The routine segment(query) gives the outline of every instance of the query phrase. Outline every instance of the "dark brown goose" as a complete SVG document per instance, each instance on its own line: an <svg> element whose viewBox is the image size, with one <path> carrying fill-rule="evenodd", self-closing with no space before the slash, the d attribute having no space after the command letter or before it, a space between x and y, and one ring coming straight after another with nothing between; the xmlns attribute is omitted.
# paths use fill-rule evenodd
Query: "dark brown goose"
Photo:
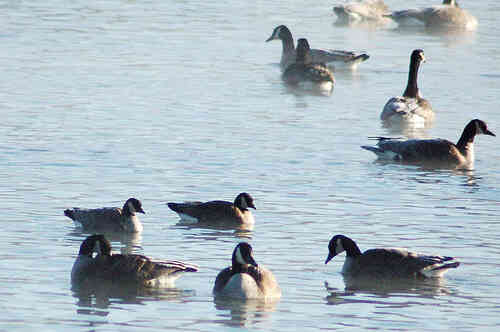
<svg viewBox="0 0 500 332"><path fill-rule="evenodd" d="M250 194L243 192L238 195L233 202L223 201L220 200L204 202L167 203L168 207L177 213L181 219L190 222L205 223L227 225L241 225L243 224L250 225L254 224L254 219L252 213L247 209L251 208L256 209Z"/></svg>
<svg viewBox="0 0 500 332"><path fill-rule="evenodd" d="M370 57L366 54L358 54L349 51L333 50L325 51L327 50L313 49L311 51L312 62L317 63L323 63L334 69L338 69L345 68L354 69L362 62ZM274 40L282 40L282 53L280 63L281 70L284 71L288 66L296 61L296 51L292 34L288 28L284 25L280 25L274 29L272 35L265 41L267 42Z"/></svg>
<svg viewBox="0 0 500 332"><path fill-rule="evenodd" d="M351 239L343 235L335 235L330 241L328 246L329 252L325 264L326 264L334 257L346 250L346 258L343 266L342 273L348 276L383 278L418 278L441 277L448 269L458 267L460 263L456 261L452 257L440 256L431 256L410 252L404 249L394 248L385 248L371 249L362 253L355 242Z"/></svg>
<svg viewBox="0 0 500 332"><path fill-rule="evenodd" d="M478 22L476 18L467 11L459 7L458 3L454 0L444 0L441 5L418 9L412 9L396 11L387 16L391 18L401 26L415 25L417 23L422 24L429 28L443 29L454 28L452 29L474 30L478 27Z"/></svg>
<svg viewBox="0 0 500 332"><path fill-rule="evenodd" d="M335 81L333 73L322 63L312 63L309 44L306 39L303 38L298 40L297 53L297 57L296 62L290 65L283 73L282 78L284 82L293 87L299 88L302 90L324 95L330 95L333 90Z"/></svg>
<svg viewBox="0 0 500 332"><path fill-rule="evenodd" d="M361 146L362 148L373 152L381 159L418 164L432 164L463 168L472 168L474 163L474 137L481 134L495 136L495 134L488 130L486 123L478 119L474 119L467 124L464 129L460 138L456 144L444 139L413 139L404 141L380 137L377 146Z"/></svg>
<svg viewBox="0 0 500 332"><path fill-rule="evenodd" d="M220 296L242 298L248 299L263 298L279 298L281 295L281 290L272 272L256 263L252 255L252 247L247 242L241 242L235 248L232 255L232 265L224 269L217 275L213 290L214 296Z"/></svg>
<svg viewBox="0 0 500 332"><path fill-rule="evenodd" d="M78 208L68 209L64 210L64 215L70 218L81 225L85 230L96 231L132 232L141 232L143 227L136 213L145 213L142 208L142 204L137 198L129 198L125 203L122 208L116 207L107 207L91 209Z"/></svg>
<svg viewBox="0 0 500 332"><path fill-rule="evenodd" d="M78 284L96 281L106 281L116 283L124 283L147 287L159 287L172 285L174 281L186 272L196 272L199 267L178 261L167 261L153 260L145 256L132 254L124 255L111 253L111 243L102 235L93 235L86 238L81 245L78 256L72 268L71 277L72 282ZM94 258L93 253L98 253Z"/></svg>
<svg viewBox="0 0 500 332"><path fill-rule="evenodd" d="M417 49L412 52L410 58L410 62L407 86L402 96L390 98L384 107L380 117L382 121L397 124L412 125L418 127L424 127L426 123L432 122L434 118L434 113L429 102L420 95L417 82L418 78L418 71L421 63L426 61L423 50Z"/></svg>

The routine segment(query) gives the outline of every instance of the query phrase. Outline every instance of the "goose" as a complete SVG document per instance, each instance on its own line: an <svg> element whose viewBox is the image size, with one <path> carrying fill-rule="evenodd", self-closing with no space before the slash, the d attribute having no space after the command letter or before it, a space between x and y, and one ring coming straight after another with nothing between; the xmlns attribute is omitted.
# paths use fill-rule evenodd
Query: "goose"
<svg viewBox="0 0 500 332"><path fill-rule="evenodd" d="M349 51L333 50L328 51L317 49L312 49L310 52L313 63L324 63L328 66L337 69L343 67L351 69L355 69L360 63L368 59L370 55L364 54L358 54ZM283 71L291 64L295 62L296 58L296 51L292 35L289 29L284 25L280 25L274 29L272 35L265 41L268 42L274 40L281 40L283 49L280 64L281 70Z"/></svg>
<svg viewBox="0 0 500 332"><path fill-rule="evenodd" d="M185 272L197 272L199 268L195 265L185 263L178 261L157 261L142 255L130 254L113 254L111 251L111 245L104 235L96 234L87 237L82 243L77 257L73 265L71 276L72 283L78 284L95 281L106 281L116 283L122 283L133 284L145 287L154 287L169 286ZM93 253L98 253L94 258Z"/></svg>
<svg viewBox="0 0 500 332"><path fill-rule="evenodd" d="M467 11L459 7L458 3L454 0L444 0L441 5L418 9L412 9L397 11L395 11L387 16L391 18L401 26L420 24L424 24L426 27L439 29L446 28L450 28L461 29L469 31L477 29L478 22L476 18Z"/></svg>
<svg viewBox="0 0 500 332"><path fill-rule="evenodd" d="M231 202L219 200L206 202L167 203L168 207L179 215L180 219L184 221L198 223L205 223L239 225L253 225L255 221L253 216L249 208L256 209L251 195L245 192L244 192L237 195L233 203Z"/></svg>
<svg viewBox="0 0 500 332"><path fill-rule="evenodd" d="M421 63L426 61L423 50L417 49L411 53L407 86L402 96L393 97L388 100L384 107L380 117L382 121L389 124L408 125L416 127L423 127L434 120L434 114L431 105L427 100L421 97L417 84L418 72Z"/></svg>
<svg viewBox="0 0 500 332"><path fill-rule="evenodd" d="M324 64L311 62L310 49L307 39L302 38L298 40L297 51L297 57L296 62L290 65L285 71L282 76L283 81L293 87L298 87L306 91L311 91L319 94L330 95L334 87L334 75Z"/></svg>
<svg viewBox="0 0 500 332"><path fill-rule="evenodd" d="M367 22L384 24L391 20L383 15L388 15L390 13L389 8L384 2L383 0L364 0L362 1L352 1L345 4L334 6L333 9L338 18L336 23L341 24L347 24L357 22Z"/></svg>
<svg viewBox="0 0 500 332"><path fill-rule="evenodd" d="M419 164L424 163L429 163L440 164L462 168L472 168L474 163L474 137L481 134L493 136L497 136L493 132L489 131L485 122L478 119L473 119L465 127L460 138L456 144L444 139L418 139L402 140L380 137L376 139L380 140L376 146L360 146L364 149L374 152L379 158L388 160Z"/></svg>
<svg viewBox="0 0 500 332"><path fill-rule="evenodd" d="M213 292L216 297L218 296L249 299L266 299L279 298L281 295L281 290L272 272L264 267L258 265L255 261L252 255L252 249L251 245L245 242L241 242L235 248L232 255L232 266L226 268L219 272L216 278Z"/></svg>
<svg viewBox="0 0 500 332"><path fill-rule="evenodd" d="M346 258L341 272L346 276L355 277L396 278L436 278L440 277L451 268L456 268L461 264L452 257L442 256L432 256L406 251L408 250L397 248L380 248L368 250L362 253L355 242L346 236L342 235L335 235L330 241L328 247L329 253L325 261L325 265L334 257L346 250Z"/></svg>
<svg viewBox="0 0 500 332"><path fill-rule="evenodd" d="M120 232L128 232L132 233L137 232L142 232L143 226L136 213L145 213L142 207L141 201L135 198L129 198L125 203L122 208L116 207L107 207L90 209L76 208L64 210L64 215L81 225L85 230L100 230Z"/></svg>

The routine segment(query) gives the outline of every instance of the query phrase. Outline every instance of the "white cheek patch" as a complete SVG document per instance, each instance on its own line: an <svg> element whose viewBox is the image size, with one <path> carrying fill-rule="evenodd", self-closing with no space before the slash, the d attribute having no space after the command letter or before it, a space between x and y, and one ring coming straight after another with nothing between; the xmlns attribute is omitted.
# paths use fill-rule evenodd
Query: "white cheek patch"
<svg viewBox="0 0 500 332"><path fill-rule="evenodd" d="M344 251L346 249L344 249L342 244L342 240L339 238L336 243L335 250L335 254L338 254Z"/></svg>
<svg viewBox="0 0 500 332"><path fill-rule="evenodd" d="M248 207L247 201L246 200L244 196L241 196L241 206L243 209L247 209Z"/></svg>
<svg viewBox="0 0 500 332"><path fill-rule="evenodd" d="M131 214L135 214L136 212L135 208L132 202L129 201L127 204L131 213Z"/></svg>
<svg viewBox="0 0 500 332"><path fill-rule="evenodd" d="M240 251L240 249L239 247L236 251L236 260L238 263L243 265L248 264L244 259Z"/></svg>
<svg viewBox="0 0 500 332"><path fill-rule="evenodd" d="M102 250L101 246L100 241L96 241L96 243L94 247L93 252L95 252L99 255L102 255Z"/></svg>

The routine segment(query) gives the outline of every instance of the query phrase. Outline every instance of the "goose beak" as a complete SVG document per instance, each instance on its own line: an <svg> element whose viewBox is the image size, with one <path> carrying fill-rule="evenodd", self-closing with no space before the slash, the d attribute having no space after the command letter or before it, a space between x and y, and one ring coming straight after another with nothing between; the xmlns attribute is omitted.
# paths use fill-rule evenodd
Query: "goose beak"
<svg viewBox="0 0 500 332"><path fill-rule="evenodd" d="M143 207L139 208L136 212L142 213L145 214L145 211L141 208Z"/></svg>
<svg viewBox="0 0 500 332"><path fill-rule="evenodd" d="M484 133L485 135L496 136L494 133L488 130L487 129Z"/></svg>
<svg viewBox="0 0 500 332"><path fill-rule="evenodd" d="M325 264L327 264L334 256L330 253L329 252L327 259L325 260Z"/></svg>
<svg viewBox="0 0 500 332"><path fill-rule="evenodd" d="M256 208L254 204L252 203L247 206L256 210Z"/></svg>
<svg viewBox="0 0 500 332"><path fill-rule="evenodd" d="M247 258L247 264L257 267L258 267L258 265L255 261L251 255Z"/></svg>
<svg viewBox="0 0 500 332"><path fill-rule="evenodd" d="M273 36L273 35L267 39L266 42L268 42L274 39Z"/></svg>

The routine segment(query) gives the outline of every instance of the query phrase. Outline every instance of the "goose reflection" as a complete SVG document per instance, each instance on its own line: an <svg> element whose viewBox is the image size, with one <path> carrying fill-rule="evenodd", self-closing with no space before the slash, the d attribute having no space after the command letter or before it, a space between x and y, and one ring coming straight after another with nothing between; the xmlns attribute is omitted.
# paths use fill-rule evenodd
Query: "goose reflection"
<svg viewBox="0 0 500 332"><path fill-rule="evenodd" d="M252 239L252 233L254 225L216 225L191 223L180 221L174 226L191 230L207 230L210 232L203 232L203 236L208 236L211 238L228 237L229 234L237 238L248 239Z"/></svg>
<svg viewBox="0 0 500 332"><path fill-rule="evenodd" d="M144 302L165 300L170 301L177 301L184 298L191 297L195 294L194 290L184 290L176 288L160 288L153 289L135 286L131 285L115 284L111 282L103 282L102 280L98 282L86 283L83 285L73 285L71 289L73 294L73 297L77 299L76 305L77 307L76 311L78 314L100 316L107 316L109 312L108 308L114 304L143 304Z"/></svg>
<svg viewBox="0 0 500 332"><path fill-rule="evenodd" d="M415 296L423 298L431 298L442 295L449 295L454 292L446 286L446 280L442 278L416 279L381 279L361 277L354 277L344 276L345 289L341 289L330 287L329 283L325 280L325 288L329 294L326 298L328 304L337 304L361 302L366 303L377 303L391 305L396 304L383 299L394 297L399 298L409 296L414 300ZM369 294L376 295L376 298L362 299L358 298L360 294ZM398 301L402 306L407 306L406 303Z"/></svg>
<svg viewBox="0 0 500 332"><path fill-rule="evenodd" d="M224 325L241 327L242 326L250 326L261 322L270 319L271 313L275 311L279 299L268 300L258 299L235 299L224 297L215 297L214 302L215 308L220 311L229 311L229 316L221 312L219 316L224 317L228 317L230 318L221 321Z"/></svg>

